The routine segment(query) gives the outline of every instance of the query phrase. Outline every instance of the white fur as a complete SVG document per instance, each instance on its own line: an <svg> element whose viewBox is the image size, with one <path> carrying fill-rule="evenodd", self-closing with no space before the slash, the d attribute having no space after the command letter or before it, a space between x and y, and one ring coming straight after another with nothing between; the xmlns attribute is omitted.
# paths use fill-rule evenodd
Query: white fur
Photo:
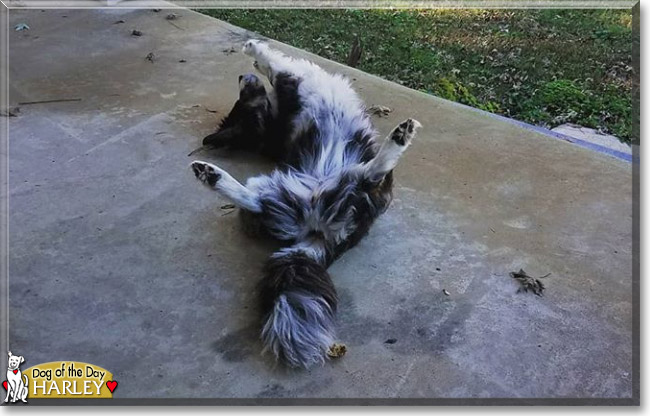
<svg viewBox="0 0 650 416"><path fill-rule="evenodd" d="M294 138L302 133L315 123L321 133L321 156L310 166L303 166L304 170L309 170L313 175L322 178L332 175L340 175L343 171L359 161L360 154L345 154L345 139L359 130L367 130L371 135L377 136L365 112L365 105L351 86L349 80L339 74L330 74L317 65L304 59L295 59L285 55L279 51L272 49L266 44L256 40L248 40L244 46L244 53L256 59L258 70L269 78L273 85L275 75L281 72L293 74L300 78L299 92L303 109L294 120Z"/></svg>
<svg viewBox="0 0 650 416"><path fill-rule="evenodd" d="M235 179L229 174L215 165L210 163L196 160L191 165L199 164L208 167L221 176L221 178L212 186L208 183L206 176L198 178L207 186L220 192L240 207L255 212L261 212L261 208L259 204L259 195L256 193L251 191Z"/></svg>
<svg viewBox="0 0 650 416"><path fill-rule="evenodd" d="M367 178L378 178L382 177L395 168L399 159L406 149L410 146L412 137L415 136L416 130L422 126L417 120L410 119L405 122L411 121L413 124L413 130L411 133L405 132L405 142L402 146L390 138L399 127L397 127L386 137L374 159L367 163L364 168L364 173Z"/></svg>

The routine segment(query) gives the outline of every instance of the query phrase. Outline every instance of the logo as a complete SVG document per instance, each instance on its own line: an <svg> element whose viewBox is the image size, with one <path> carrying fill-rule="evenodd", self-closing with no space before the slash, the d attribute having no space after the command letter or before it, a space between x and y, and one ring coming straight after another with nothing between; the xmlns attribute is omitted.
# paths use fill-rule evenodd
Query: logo
<svg viewBox="0 0 650 416"><path fill-rule="evenodd" d="M3 387L8 391L4 401L6 403L10 401L14 404L18 399L24 403L27 403L28 387L28 377L22 373L19 367L25 360L23 356L19 356L13 355L9 350L8 355L8 359L7 380L3 381Z"/></svg>
<svg viewBox="0 0 650 416"><path fill-rule="evenodd" d="M27 396L31 399L84 398L111 398L118 385L110 372L98 366L81 362L69 362L61 361L39 364L22 371L18 367L26 360L21 356L15 356L9 351L9 362L7 374L7 380L3 382L3 386L7 391L5 402L11 400L12 404L18 400L27 403Z"/></svg>

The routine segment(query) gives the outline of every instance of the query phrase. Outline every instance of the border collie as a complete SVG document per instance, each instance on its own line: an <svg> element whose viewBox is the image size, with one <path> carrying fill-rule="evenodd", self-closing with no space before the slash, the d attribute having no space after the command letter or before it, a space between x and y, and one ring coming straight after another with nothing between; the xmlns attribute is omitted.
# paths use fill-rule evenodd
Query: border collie
<svg viewBox="0 0 650 416"><path fill-rule="evenodd" d="M335 337L334 319L337 306L337 293L327 270L330 264L365 236L374 220L385 211L392 199L393 170L402 154L410 144L420 123L413 119L404 120L381 142L361 101L344 76L328 73L308 60L291 58L257 40L248 40L242 51L254 59L254 67L271 82L272 90L268 94L260 78L250 73L239 77L240 96L230 113L222 122L217 132L204 138L203 144L214 148L229 147L260 152L278 161L278 167L270 174L249 178L244 186L217 165L195 160L191 166L196 177L209 188L222 194L240 208L243 220L284 243L284 247L272 255L267 263L260 289L264 321L261 335L265 348L290 367L306 367L324 362Z"/></svg>

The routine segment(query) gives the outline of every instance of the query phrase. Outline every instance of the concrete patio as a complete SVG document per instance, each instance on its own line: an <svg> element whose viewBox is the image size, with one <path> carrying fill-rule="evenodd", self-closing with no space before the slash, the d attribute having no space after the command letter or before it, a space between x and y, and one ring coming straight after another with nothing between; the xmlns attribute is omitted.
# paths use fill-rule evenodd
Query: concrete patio
<svg viewBox="0 0 650 416"><path fill-rule="evenodd" d="M213 161L241 179L273 169L268 162L256 156L218 151L186 157L229 111L237 96L237 75L252 71L251 61L238 50L251 33L188 10L172 11L181 17L170 22L166 10L16 10L10 12L10 26L25 22L31 29L10 32L10 104L21 108L17 117L10 117L10 306L10 349L28 358L25 367L54 360L86 361L108 369L120 383L115 398L629 398L633 396L632 283L632 164L362 73L278 43L289 55L308 57L330 70L347 74L368 105L384 105L395 109L388 117L373 119L383 135L405 117L415 117L425 126L395 171L395 201L364 240L329 268L340 294L339 339L349 347L346 357L308 371L287 371L262 354L254 289L273 244L245 236L237 216L219 208L227 202L198 184L187 166L194 157ZM508 273L522 268L535 277L548 274L544 297L517 292L518 284ZM79 98L75 101L19 105L23 102Z"/></svg>

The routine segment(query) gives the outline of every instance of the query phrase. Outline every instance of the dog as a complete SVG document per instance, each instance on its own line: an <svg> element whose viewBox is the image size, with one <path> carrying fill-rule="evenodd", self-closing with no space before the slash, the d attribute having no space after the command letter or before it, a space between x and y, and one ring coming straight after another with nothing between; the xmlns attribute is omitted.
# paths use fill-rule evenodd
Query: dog
<svg viewBox="0 0 650 416"><path fill-rule="evenodd" d="M383 140L379 140L362 101L344 76L329 73L310 61L289 57L258 40L249 40L244 44L243 52L254 59L254 68L269 80L272 90L268 93L262 81L255 73L239 76L239 99L214 134L205 137L202 144L214 148L229 147L259 152L276 160L279 166L270 174L249 178L244 186L216 164L195 160L191 165L194 174L204 185L229 199L238 207L247 227L261 230L283 243L283 247L269 257L259 286L263 316L261 335L265 351L271 351L277 359L291 367L308 368L327 359L327 351L334 341L337 294L327 269L337 258L363 238L376 218L386 210L392 200L393 171L400 157L412 142L421 123L413 119L404 120Z"/></svg>
<svg viewBox="0 0 650 416"><path fill-rule="evenodd" d="M8 402L10 398L12 403L20 400L25 403L27 403L28 387L28 379L26 375L23 375L19 367L25 360L23 356L15 356L9 350L8 355L7 384L7 394L4 403Z"/></svg>

